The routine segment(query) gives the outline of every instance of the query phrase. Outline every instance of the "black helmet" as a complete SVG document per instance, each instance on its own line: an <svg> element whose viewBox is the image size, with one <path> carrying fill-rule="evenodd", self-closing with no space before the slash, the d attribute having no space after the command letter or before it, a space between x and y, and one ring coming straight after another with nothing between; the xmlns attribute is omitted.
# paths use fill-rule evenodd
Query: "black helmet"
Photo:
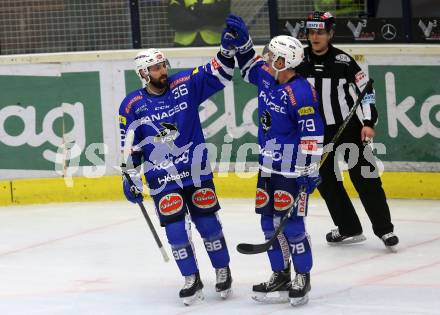
<svg viewBox="0 0 440 315"><path fill-rule="evenodd" d="M335 28L336 24L335 23L335 19L330 12L316 11L308 15L306 22L306 31L308 31L308 29L324 29L328 32L330 32L330 30Z"/></svg>

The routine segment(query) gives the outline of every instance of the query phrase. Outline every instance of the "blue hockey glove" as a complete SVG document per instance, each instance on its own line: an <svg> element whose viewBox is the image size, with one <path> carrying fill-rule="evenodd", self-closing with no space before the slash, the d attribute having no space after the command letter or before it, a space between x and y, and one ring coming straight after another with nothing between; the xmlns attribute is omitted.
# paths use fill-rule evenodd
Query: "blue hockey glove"
<svg viewBox="0 0 440 315"><path fill-rule="evenodd" d="M300 188L301 186L305 188L305 193L310 194L314 191L316 187L320 184L322 180L319 174L312 174L314 175L306 176L301 176L296 178L296 180L297 184Z"/></svg>
<svg viewBox="0 0 440 315"><path fill-rule="evenodd" d="M249 50L253 48L253 44L251 39L246 25L243 19L239 16L234 15L230 14L226 19L226 23L227 27L233 30L235 34L235 38L232 44L237 48L239 53L245 53L249 51Z"/></svg>
<svg viewBox="0 0 440 315"><path fill-rule="evenodd" d="M133 203L143 202L143 194L142 196L143 187L142 180L140 174L134 169L130 169L132 170L127 170L126 172L129 176L131 178L132 184L128 181L125 175L123 175L123 189L125 196L127 200Z"/></svg>
<svg viewBox="0 0 440 315"><path fill-rule="evenodd" d="M236 48L234 44L236 35L235 31L230 28L225 28L222 33L221 38L221 45L220 50L221 54L227 58L233 58L236 52Z"/></svg>

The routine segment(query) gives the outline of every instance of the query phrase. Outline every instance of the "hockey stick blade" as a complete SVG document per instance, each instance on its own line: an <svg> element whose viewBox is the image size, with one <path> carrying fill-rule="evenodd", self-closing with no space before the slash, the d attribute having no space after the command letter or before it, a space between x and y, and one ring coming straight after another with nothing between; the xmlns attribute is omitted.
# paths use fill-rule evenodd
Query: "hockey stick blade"
<svg viewBox="0 0 440 315"><path fill-rule="evenodd" d="M265 252L270 248L271 244L270 243L268 247L268 243L256 244L242 243L237 245L237 250L239 253L248 255L261 253Z"/></svg>
<svg viewBox="0 0 440 315"><path fill-rule="evenodd" d="M247 255L252 255L262 253L268 251L277 237L279 233L275 235L270 239L264 243L258 244L242 243L238 244L236 248L239 253Z"/></svg>

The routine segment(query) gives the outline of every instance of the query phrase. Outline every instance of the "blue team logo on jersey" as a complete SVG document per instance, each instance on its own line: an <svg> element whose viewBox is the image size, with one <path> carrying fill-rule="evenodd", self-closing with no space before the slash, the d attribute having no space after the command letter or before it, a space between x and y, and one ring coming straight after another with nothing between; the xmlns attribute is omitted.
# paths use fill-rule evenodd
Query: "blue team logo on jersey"
<svg viewBox="0 0 440 315"><path fill-rule="evenodd" d="M180 134L177 129L176 125L169 123L165 122L161 122L160 124L163 128L160 129L157 135L154 136L154 142L158 143L156 142L167 144L171 149L174 145L174 141Z"/></svg>
<svg viewBox="0 0 440 315"><path fill-rule="evenodd" d="M271 126L271 116L268 110L265 110L262 115L260 119L260 123L262 124L263 132L266 134L269 130Z"/></svg>

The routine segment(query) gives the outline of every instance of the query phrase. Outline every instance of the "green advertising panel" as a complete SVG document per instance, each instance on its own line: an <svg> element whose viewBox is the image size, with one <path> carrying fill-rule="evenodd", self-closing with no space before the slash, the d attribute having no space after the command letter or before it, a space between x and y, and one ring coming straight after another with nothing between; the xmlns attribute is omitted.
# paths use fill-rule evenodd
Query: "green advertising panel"
<svg viewBox="0 0 440 315"><path fill-rule="evenodd" d="M43 170L54 170L55 156L59 147L64 143L74 143L81 149L79 166L94 165L85 156L85 151L90 143L103 143L103 128L99 71L64 73L60 76L34 76L4 75L0 76L0 83L4 92L0 94L0 169ZM428 162L440 162L440 85L439 66L399 66L369 65L369 74L375 80L376 98L379 117L375 142L385 144L387 154L380 154L379 158L384 161ZM235 70L233 83L214 95L200 107L200 114L207 142L213 144L217 149L216 157L210 158L225 162L256 161L258 153L256 143L257 121L257 92L255 87L243 81L238 70ZM140 82L132 69L124 72L127 93L140 87ZM103 161L106 158L95 151ZM222 156L227 150L232 153ZM184 69L173 69L173 73Z"/></svg>
<svg viewBox="0 0 440 315"><path fill-rule="evenodd" d="M438 106L440 106L440 66L369 66L369 74L375 81L376 99L379 116L379 121L376 127L377 134L375 139L375 143L383 143L386 147L386 154L380 154L380 159L384 161L433 162L440 162L440 120ZM203 122L203 126L207 142L212 143L217 147L217 162L221 159L221 148L232 139L231 162L257 161L257 154L249 149L246 155L240 154L239 150L249 148L246 144L256 144L255 134L257 124L256 97L257 92L255 87L243 81L237 69L233 81L233 90L227 89L214 95L207 104L200 109L201 113L209 106L213 113ZM133 71L125 71L126 92L140 88L140 82Z"/></svg>
<svg viewBox="0 0 440 315"><path fill-rule="evenodd" d="M99 72L89 72L64 73L60 76L20 76L4 75L0 76L0 85L3 91L0 95L0 169L43 170L54 170L54 164L58 148L64 143L74 144L81 150L79 166L93 165L84 157L84 151L90 143L103 143L103 133L100 90Z"/></svg>
<svg viewBox="0 0 440 315"><path fill-rule="evenodd" d="M386 154L380 155L381 160L388 161L433 162L440 162L440 66L374 66L369 66L369 75L375 80L376 102L379 115L379 122L376 128L377 134L374 141L384 143L386 147Z"/></svg>
<svg viewBox="0 0 440 315"><path fill-rule="evenodd" d="M228 162L233 162L258 161L258 155L256 142L257 120L257 91L256 87L242 80L239 70L236 69L234 75L232 89L226 89L215 94L200 108L201 117L207 116L202 123L206 140L206 142L214 144L217 149L217 161ZM126 89L127 93L140 88L141 83L134 71L125 71L125 75ZM221 153L225 154L230 147L230 159L227 155L222 158ZM172 74L185 69L173 69ZM254 147L254 152L250 149Z"/></svg>

